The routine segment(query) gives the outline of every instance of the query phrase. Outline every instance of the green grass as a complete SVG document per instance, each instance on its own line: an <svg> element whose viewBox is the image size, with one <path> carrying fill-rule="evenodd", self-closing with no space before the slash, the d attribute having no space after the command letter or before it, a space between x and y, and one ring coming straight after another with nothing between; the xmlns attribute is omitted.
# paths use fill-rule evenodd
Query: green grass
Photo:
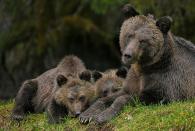
<svg viewBox="0 0 195 131"><path fill-rule="evenodd" d="M13 106L13 102L8 102L6 103L0 102L0 130L25 130L29 131L34 130L32 131L45 130L53 130L81 131L85 130L92 131L100 130L105 131L113 130L126 131L140 131L144 130L149 131L153 130L156 131L166 130L170 131L175 131L179 130L186 131L195 131L195 101L189 101L185 102L176 102L171 104L165 105L155 105L145 106L138 103L135 107L127 106L125 107L118 117L115 118L111 121L103 126L96 126L92 124L85 125L81 125L77 119L66 118L63 124L51 125L47 123L46 114L32 114L27 116L26 120L19 123L11 121L9 118L10 112Z"/></svg>

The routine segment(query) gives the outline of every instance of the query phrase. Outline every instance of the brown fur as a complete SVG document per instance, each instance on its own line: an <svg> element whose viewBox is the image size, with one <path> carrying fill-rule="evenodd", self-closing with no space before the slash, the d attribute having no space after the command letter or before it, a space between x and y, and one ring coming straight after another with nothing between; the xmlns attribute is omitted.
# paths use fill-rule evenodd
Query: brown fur
<svg viewBox="0 0 195 131"><path fill-rule="evenodd" d="M86 81L83 81L79 79L72 79L65 84L61 85L62 86L57 85L56 89L58 89L53 94L47 109L48 119L50 123L57 123L61 121L66 115L68 115L72 117L76 117L77 116L87 108L95 99L95 89L92 84ZM58 107L61 107L63 111L59 110Z"/></svg>
<svg viewBox="0 0 195 131"><path fill-rule="evenodd" d="M132 46L130 50L126 50L130 44L126 45L126 49L123 49L124 43L128 42L123 41L125 34L128 34L128 30L131 30L131 32L136 32L135 36L129 43L135 42L136 45L140 47L133 55L140 54L142 56L135 58L135 62L129 62L125 60L123 55L123 62L126 64L132 64L132 68L130 70L126 81L125 88L130 94L140 96L143 101L146 101L146 103L164 101L162 100L171 101L189 99L195 97L195 82L194 84L195 76L195 67L194 69L195 61L195 55L193 51L189 51L180 44L174 40L176 37L172 36L171 33L165 34L161 33L160 31L152 20L144 16L136 16L125 21L121 29L121 41L120 45L122 50L129 52L127 51L133 52L136 47ZM151 35L147 34L143 34L143 37L139 38L140 34L145 31L151 30L155 30ZM146 43L139 42L146 36L148 37ZM147 59L142 55L149 54L149 59L143 61L142 57L143 58ZM143 49L138 45L145 44L147 46ZM156 92L151 95L150 92ZM141 21L140 25L137 21ZM148 23L149 20L153 23ZM139 33L139 30L143 31ZM149 49L150 53L147 52ZM136 23L132 22L136 21ZM164 34L164 38L162 37ZM193 46L192 44L189 46Z"/></svg>
<svg viewBox="0 0 195 131"><path fill-rule="evenodd" d="M127 69L126 67L122 67L118 69L111 69L107 70L104 72L100 72L96 70L92 71L93 70L88 70L82 73L81 77L80 78L81 80L90 81L88 82L93 83L93 85L96 91L95 95L97 99L98 98L110 96L118 91L123 88L122 87L123 81L124 81L127 74Z"/></svg>
<svg viewBox="0 0 195 131"><path fill-rule="evenodd" d="M13 110L12 117L14 119L23 119L24 115L25 114L30 111L37 112L43 112L47 106L49 100L50 100L52 93L55 89L54 88L54 80L58 74L61 74L68 77L77 78L80 73L86 70L86 69L83 63L78 57L71 55L63 58L56 68L51 69L42 74L36 78L31 80L27 80L27 81L23 83L16 97L15 106ZM32 86L34 85L35 82L37 86Z"/></svg>
<svg viewBox="0 0 195 131"><path fill-rule="evenodd" d="M90 108L79 116L80 120L83 123L85 123L92 120L92 116L95 116L101 113L105 108L107 104L102 106L101 105L101 101L99 104L99 99L104 98L110 97L116 94L116 93L120 93L122 91L123 83L124 83L127 72L127 68L126 67L122 67L118 69L111 69L106 71L102 73L101 72L101 77L95 82L94 86L96 90L96 95L97 103L96 101L95 105L90 106ZM85 119L85 116L87 116L87 118L89 114L89 119ZM91 117L90 114L93 114ZM96 73L99 71L95 71Z"/></svg>
<svg viewBox="0 0 195 131"><path fill-rule="evenodd" d="M80 115L80 119L81 123L85 123L93 119L96 123L100 124L105 122L111 119L119 113L124 105L125 105L129 102L133 102L135 97L139 99L147 104L156 103L165 103L174 101L178 101L195 98L195 53L195 47L192 43L185 40L172 35L169 31L170 27L171 20L167 17L163 17L156 21L148 17L140 15L135 17L135 10L132 7L128 6L130 13L133 12L133 17L125 20L121 28L120 39L120 44L122 55L122 62L128 66L131 65L131 68L129 69L127 77L124 83L123 91L116 93L109 97L101 98L95 102L92 106ZM97 110L101 110L101 113L94 112ZM106 107L110 105L107 109Z"/></svg>
<svg viewBox="0 0 195 131"><path fill-rule="evenodd" d="M117 76L116 74L116 70L109 70L105 72L104 72L102 77L98 80L96 81L95 85L96 91L96 95L98 98L105 97L112 95L112 94L117 92L118 91L122 88L122 84L124 80L124 79Z"/></svg>

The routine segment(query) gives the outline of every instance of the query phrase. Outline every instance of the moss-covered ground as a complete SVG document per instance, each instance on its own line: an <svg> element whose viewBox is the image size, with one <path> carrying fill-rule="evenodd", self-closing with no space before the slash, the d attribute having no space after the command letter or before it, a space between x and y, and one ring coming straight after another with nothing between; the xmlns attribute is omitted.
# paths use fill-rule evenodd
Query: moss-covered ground
<svg viewBox="0 0 195 131"><path fill-rule="evenodd" d="M19 123L11 121L9 117L11 110L13 106L13 102L11 101L9 102L0 102L0 130L14 130L29 131L33 130L37 131L41 130L48 130L59 131L63 130L72 131L94 131L98 130L107 131L111 130L122 131L151 131L151 130L158 131L164 130L173 131L181 130L182 131L195 131L195 101L179 102L172 103L167 105L154 105L146 106L138 103L135 107L125 106L121 114L106 124L101 126L97 126L93 124L83 125L79 123L78 119L68 118L64 119L64 123L60 124L51 125L47 123L47 119L45 113L39 114L31 114L27 116L25 120Z"/></svg>

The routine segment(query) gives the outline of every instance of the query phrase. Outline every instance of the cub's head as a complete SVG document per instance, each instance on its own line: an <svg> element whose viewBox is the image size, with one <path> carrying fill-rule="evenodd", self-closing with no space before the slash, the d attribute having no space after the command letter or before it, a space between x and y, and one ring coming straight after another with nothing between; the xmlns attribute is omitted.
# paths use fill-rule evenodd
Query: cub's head
<svg viewBox="0 0 195 131"><path fill-rule="evenodd" d="M124 64L128 65L136 63L145 64L146 64L150 63L159 58L163 48L164 43L164 39L167 34L169 30L171 25L171 21L170 17L163 17L156 21L150 16L139 15L139 14L133 7L129 5L125 5L123 9L126 19L123 23L121 27L120 36L120 46L122 54L122 60Z"/></svg>
<svg viewBox="0 0 195 131"><path fill-rule="evenodd" d="M75 79L73 78L69 79L62 75L58 75L56 79L56 89L57 89L54 95L54 98L57 103L66 107L71 117L75 117L79 115L86 109L88 108L88 107L94 99L95 90L92 85L91 83L79 79Z"/></svg>
<svg viewBox="0 0 195 131"><path fill-rule="evenodd" d="M104 72L101 78L99 78L95 84L96 92L96 96L100 98L103 97L111 96L112 95L117 92L121 89L122 89L123 82L126 76L127 72L127 70L123 68L118 69L120 70L111 70Z"/></svg>

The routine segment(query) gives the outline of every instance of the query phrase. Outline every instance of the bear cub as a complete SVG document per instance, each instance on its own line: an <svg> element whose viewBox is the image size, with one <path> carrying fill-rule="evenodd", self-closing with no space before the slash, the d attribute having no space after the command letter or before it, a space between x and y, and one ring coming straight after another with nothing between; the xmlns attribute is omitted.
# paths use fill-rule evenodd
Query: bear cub
<svg viewBox="0 0 195 131"><path fill-rule="evenodd" d="M47 107L50 100L53 95L58 88L56 86L56 79L58 79L58 83L62 84L67 82L66 81L73 81L73 79L79 79L80 75L86 70L84 63L77 57L73 55L69 55L69 56L64 57L58 65L54 68L47 71L36 78L29 80L27 80L24 82L19 90L15 99L15 104L12 112L11 117L14 120L23 120L26 115L30 112L33 113L37 113L44 112ZM63 76L66 80L65 82L64 79L59 79ZM79 82L82 83L82 81L78 81L77 83L79 86Z"/></svg>
<svg viewBox="0 0 195 131"><path fill-rule="evenodd" d="M76 117L81 114L84 110L88 108L94 100L95 98L95 89L91 83L89 82L78 79L73 79L69 80L64 76L62 75L58 75L56 79L56 83L55 86L56 90L52 95L51 99L46 110L48 118L48 122L51 123L58 123L62 121L64 117L68 116L67 115L71 117Z"/></svg>

